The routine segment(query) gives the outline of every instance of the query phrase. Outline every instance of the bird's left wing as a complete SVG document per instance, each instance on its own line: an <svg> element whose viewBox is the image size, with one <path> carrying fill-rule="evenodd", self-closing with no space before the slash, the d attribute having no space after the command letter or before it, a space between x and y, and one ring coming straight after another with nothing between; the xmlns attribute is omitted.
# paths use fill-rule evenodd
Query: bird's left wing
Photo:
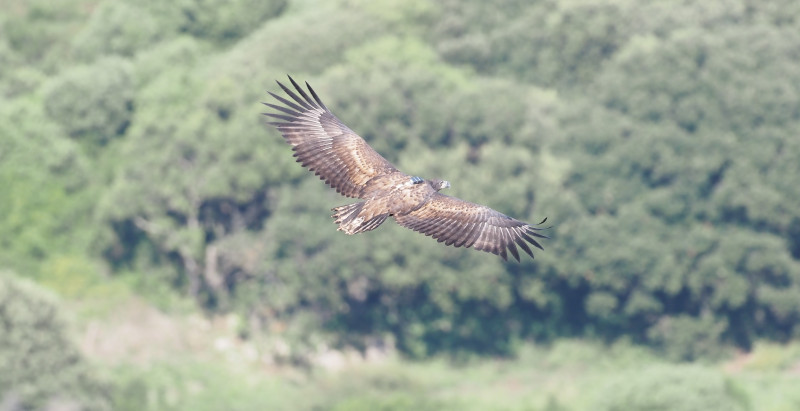
<svg viewBox="0 0 800 411"><path fill-rule="evenodd" d="M263 103L279 113L263 113L279 121L268 123L276 126L286 140L292 147L299 162L312 171L341 194L350 197L361 197L363 189L368 181L377 176L388 174L397 171L396 167L378 153L359 136L339 120L323 103L311 87L306 83L310 96L289 76L290 83L294 86L296 93L279 82L277 83L292 100L268 92L283 105Z"/></svg>
<svg viewBox="0 0 800 411"><path fill-rule="evenodd" d="M536 232L544 228L539 227L546 219L537 225L533 225L514 219L488 207L441 194L436 192L424 205L407 214L395 216L396 221L403 226L432 237L446 245L470 247L495 254L507 260L507 251L510 251L514 258L519 261L518 246L533 258L533 254L528 244L543 249L535 238L549 238Z"/></svg>

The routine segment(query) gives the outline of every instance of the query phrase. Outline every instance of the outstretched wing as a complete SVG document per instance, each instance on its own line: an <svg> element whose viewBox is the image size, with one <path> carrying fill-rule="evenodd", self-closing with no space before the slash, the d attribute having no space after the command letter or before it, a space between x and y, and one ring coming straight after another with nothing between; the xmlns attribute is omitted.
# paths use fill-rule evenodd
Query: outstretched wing
<svg viewBox="0 0 800 411"><path fill-rule="evenodd" d="M395 167L373 149L359 136L336 118L307 83L305 84L313 99L290 77L288 78L299 95L279 82L277 83L293 101L270 92L268 93L284 105L262 103L281 113L263 113L278 120L268 123L277 127L287 142L291 145L298 162L312 171L341 194L348 197L361 197L363 187L373 177L397 171Z"/></svg>
<svg viewBox="0 0 800 411"><path fill-rule="evenodd" d="M421 207L407 214L395 216L396 221L403 226L432 237L448 245L470 247L495 254L507 260L507 249L518 262L519 260L518 246L533 258L529 243L538 248L543 249L534 237L549 238L536 232L543 229L514 219L488 207L472 203L456 198L436 193Z"/></svg>

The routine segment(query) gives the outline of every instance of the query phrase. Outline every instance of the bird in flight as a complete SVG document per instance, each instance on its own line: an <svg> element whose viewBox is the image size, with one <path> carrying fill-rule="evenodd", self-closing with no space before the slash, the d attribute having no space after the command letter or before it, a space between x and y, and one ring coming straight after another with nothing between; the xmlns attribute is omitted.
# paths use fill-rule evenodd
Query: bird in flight
<svg viewBox="0 0 800 411"><path fill-rule="evenodd" d="M278 112L264 114L276 120L268 123L277 128L290 145L298 162L312 171L339 193L347 197L360 199L365 201L333 208L333 217L340 230L350 235L373 230L391 216L402 226L432 237L448 246L472 248L498 255L507 261L507 250L519 262L518 247L533 258L533 254L528 244L543 250L536 238L549 238L537 232L546 220L534 225L517 220L485 206L442 194L440 190L451 187L448 181L437 179L425 179L403 173L367 144L365 140L340 121L324 104L306 81L308 93L289 76L294 92L282 83L276 82L289 98L267 92L283 105L262 103Z"/></svg>

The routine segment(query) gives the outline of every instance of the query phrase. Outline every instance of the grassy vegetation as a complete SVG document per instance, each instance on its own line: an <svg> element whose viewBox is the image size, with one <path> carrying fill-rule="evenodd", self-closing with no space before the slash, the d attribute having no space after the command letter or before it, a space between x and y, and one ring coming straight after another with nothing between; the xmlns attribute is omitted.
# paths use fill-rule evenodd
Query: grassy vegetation
<svg viewBox="0 0 800 411"><path fill-rule="evenodd" d="M336 370L317 368L302 371L295 368L267 367L257 361L248 361L218 352L205 359L184 355L167 361L138 365L131 364L119 365L113 370L121 386L117 401L134 409L243 409L395 410L417 409L424 410L629 410L673 409L692 410L793 410L800 406L800 393L795 389L800 382L800 346L759 345L752 353L723 361L701 364L678 364L666 361L649 350L623 343L610 346L581 340L562 340L548 347L525 343L514 359L475 358L459 364L443 357L421 362L403 360L394 355L375 361L353 360Z"/></svg>
<svg viewBox="0 0 800 411"><path fill-rule="evenodd" d="M649 410L653 409L790 411L800 407L800 343L757 342L749 353L722 347L708 358L689 363L670 360L661 351L621 340L612 344L583 339L561 339L551 344L521 342L513 357L490 357L471 355L437 356L424 360L410 360L391 348L372 348L365 353L322 346L302 357L288 355L285 344L277 344L275 339L243 339L241 319L235 315L208 318L178 299L158 302L162 310L130 291L135 286L123 278L110 281L105 286L117 293L98 293L67 305L71 312L80 314L73 319L79 345L93 358L93 364L111 388L113 408L124 410L247 410L251 409L298 410Z"/></svg>
<svg viewBox="0 0 800 411"><path fill-rule="evenodd" d="M581 410L688 409L795 410L800 404L800 343L757 342L751 352L739 352L723 347L707 359L689 363L671 361L660 351L621 340L612 344L582 339L562 339L550 344L519 342L515 356L497 358L473 355L437 356L424 360L409 360L392 348L370 348L364 355L351 349L338 350L321 346L303 356L293 356L281 339L243 338L240 316L207 317L193 308L189 300L175 298L144 300L136 294L136 277L123 276L93 283L63 302L75 342L88 356L96 378L103 382L105 397L114 410L238 410L261 409L288 410Z"/></svg>

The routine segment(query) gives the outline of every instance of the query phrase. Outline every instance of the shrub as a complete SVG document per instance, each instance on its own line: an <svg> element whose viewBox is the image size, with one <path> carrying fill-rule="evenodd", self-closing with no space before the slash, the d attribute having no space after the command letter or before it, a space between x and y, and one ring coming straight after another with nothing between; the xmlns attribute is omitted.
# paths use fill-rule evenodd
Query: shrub
<svg viewBox="0 0 800 411"><path fill-rule="evenodd" d="M0 272L0 371L0 401L27 409L58 405L66 405L86 410L104 410L109 408L106 386L94 376L92 370L68 336L66 324L58 311L59 307L53 298L33 283L19 279L6 272Z"/></svg>
<svg viewBox="0 0 800 411"><path fill-rule="evenodd" d="M125 56L132 56L138 51L153 44L166 34L166 30L159 27L156 19L152 14L124 2L114 1L102 2L93 13L87 25L75 37L72 42L72 47L76 55L87 60L106 54L117 54Z"/></svg>
<svg viewBox="0 0 800 411"><path fill-rule="evenodd" d="M613 380L603 392L603 398L598 401L598 409L610 411L623 410L627 411L646 410L680 410L684 411L745 410L750 409L747 396L730 381L717 372L693 366L656 366L645 370L632 371Z"/></svg>
<svg viewBox="0 0 800 411"><path fill-rule="evenodd" d="M727 329L727 322L723 320L717 320L709 315L698 318L686 315L680 315L675 317L665 316L648 331L648 336L668 357L674 360L685 360L690 361L703 357L710 358L719 356L722 345L720 340L721 335Z"/></svg>
<svg viewBox="0 0 800 411"><path fill-rule="evenodd" d="M122 134L130 122L133 110L133 88L131 68L125 60L113 58L104 60L94 65L76 67L62 74L46 86L45 95L45 106L47 113L55 119L71 137L87 139L99 144L105 143L114 137Z"/></svg>

